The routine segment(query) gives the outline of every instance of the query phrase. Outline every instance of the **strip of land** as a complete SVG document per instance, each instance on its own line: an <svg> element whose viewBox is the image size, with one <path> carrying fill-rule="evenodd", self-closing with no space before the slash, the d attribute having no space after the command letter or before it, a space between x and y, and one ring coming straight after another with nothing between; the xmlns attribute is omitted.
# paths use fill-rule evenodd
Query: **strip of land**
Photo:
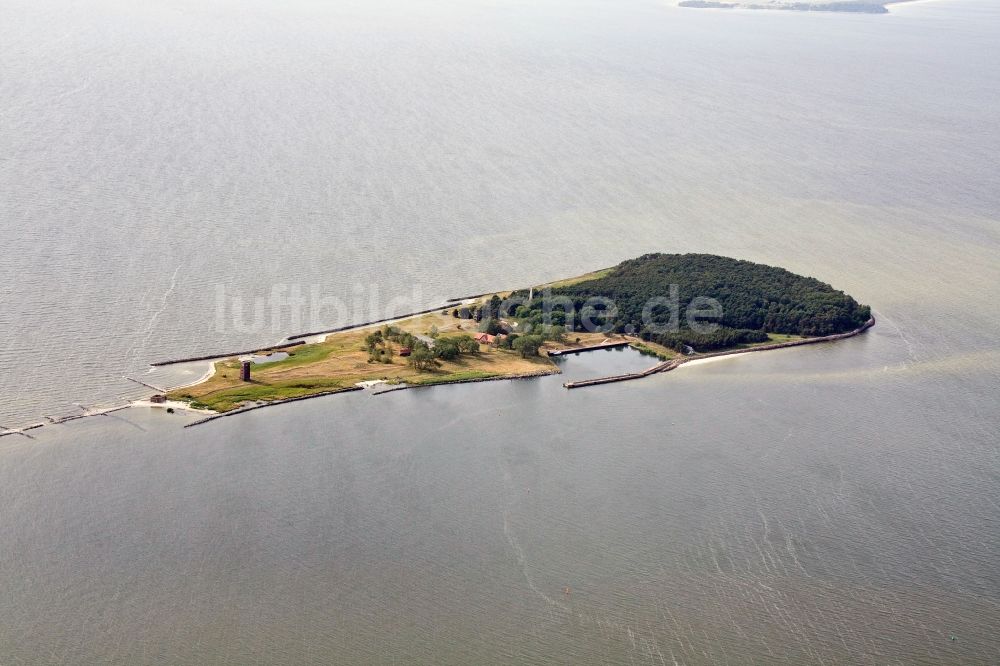
<svg viewBox="0 0 1000 666"><path fill-rule="evenodd" d="M236 356L216 361L214 372L201 382L173 390L166 394L168 399L185 403L194 409L225 413L311 397L343 392L363 384L386 386L383 390L500 379L516 379L557 374L561 371L551 358L575 352L630 346L660 361L684 361L718 354L695 354L687 356L665 346L633 336L591 332L572 333L560 341L546 340L536 355L526 357L514 350L500 348L493 344L481 344L475 354L466 354L428 369L417 369L396 349L386 362L371 362L365 342L366 336L387 326L399 331L439 339L477 333L477 324L474 320L457 318L448 309L393 320L381 327L369 324L332 333L319 343L270 348L269 353L288 353L281 361L253 365L250 382L241 380L241 361ZM804 340L801 336L770 334L766 343L740 345L732 351L748 351L758 347ZM577 280L569 280L559 284L574 284Z"/></svg>
<svg viewBox="0 0 1000 666"><path fill-rule="evenodd" d="M569 352L630 346L658 361L644 372L569 383L568 388L633 379L672 369L690 360L748 351L761 351L850 337L871 326L870 309L829 285L773 267L712 255L678 255L650 254L599 271L522 290L466 298L445 307L398 318L300 335L251 357L232 356L214 361L213 369L202 381L174 389L157 399L184 403L191 408L225 414L358 389L380 387L381 392L398 388L543 376L560 372L553 358ZM709 332L694 325L698 300L714 302L722 322ZM662 316L674 323L663 332ZM681 293L687 306L681 315Z"/></svg>
<svg viewBox="0 0 1000 666"><path fill-rule="evenodd" d="M459 382L475 379L539 376L558 373L559 369L544 354L524 357L519 351L503 349L491 344L477 344L474 353L464 353L453 359L437 359L435 364L420 368L411 363L400 343L388 341L381 347L387 352L374 361L366 343L367 336L388 326L396 331L435 340L478 334L475 320L455 318L450 312L441 310L393 321L380 327L371 325L330 333L322 342L274 349L269 353L284 352L289 356L279 361L252 365L250 382L241 380L241 363L237 356L217 361L214 374L201 383L168 392L168 399L185 401L197 408L225 412L260 403L277 401L342 390L366 382L383 382L390 385L424 385Z"/></svg>
<svg viewBox="0 0 1000 666"><path fill-rule="evenodd" d="M858 335L874 325L876 320L872 316L865 324L857 329L845 333L807 338L791 339L780 342L768 343L762 343L741 348L702 354L696 354L678 357L670 360L665 360L641 372L601 377L564 383L564 387L572 389L644 378L654 374L671 371L689 362L733 355L773 350L797 346L835 341Z"/></svg>

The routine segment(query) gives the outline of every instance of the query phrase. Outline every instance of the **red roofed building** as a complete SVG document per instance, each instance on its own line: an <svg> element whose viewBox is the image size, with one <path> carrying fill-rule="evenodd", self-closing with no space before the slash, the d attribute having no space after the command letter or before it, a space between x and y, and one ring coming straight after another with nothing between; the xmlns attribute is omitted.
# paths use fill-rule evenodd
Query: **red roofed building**
<svg viewBox="0 0 1000 666"><path fill-rule="evenodd" d="M474 339L481 344L491 345L496 342L496 336L491 335L487 333L478 333L474 335Z"/></svg>

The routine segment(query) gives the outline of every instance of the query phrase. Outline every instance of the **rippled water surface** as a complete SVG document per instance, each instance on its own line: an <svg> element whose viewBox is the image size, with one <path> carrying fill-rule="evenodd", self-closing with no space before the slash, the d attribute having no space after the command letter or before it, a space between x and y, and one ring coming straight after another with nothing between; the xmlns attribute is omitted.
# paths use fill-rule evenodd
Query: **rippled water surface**
<svg viewBox="0 0 1000 666"><path fill-rule="evenodd" d="M574 275L649 251L707 251L775 264L823 279L872 305L879 325L844 343L733 358L622 384L566 392L565 379L644 365L631 350L565 358L563 377L322 398L183 429L188 417L133 409L0 439L0 663L751 663L992 664L1000 657L1000 449L998 445L1000 216L1000 4L962 0L913 3L884 16L685 10L654 2L93 2L0 2L0 425L14 426L147 394L123 375L176 383L196 377L201 368L144 374L150 360L264 346L301 330L431 306L444 298ZM251 307L276 289L324 298L315 314L268 306L254 325ZM232 298L246 306L234 322Z"/></svg>

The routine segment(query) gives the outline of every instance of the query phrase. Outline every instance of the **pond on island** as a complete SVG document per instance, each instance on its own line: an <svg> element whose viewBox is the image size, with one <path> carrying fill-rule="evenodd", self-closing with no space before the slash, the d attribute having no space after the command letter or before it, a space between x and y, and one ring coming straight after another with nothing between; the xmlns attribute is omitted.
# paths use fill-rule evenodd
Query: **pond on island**
<svg viewBox="0 0 1000 666"><path fill-rule="evenodd" d="M660 360L654 356L642 353L632 347L620 347L565 354L552 359L561 370L560 381L575 381L600 377L638 372L657 364Z"/></svg>

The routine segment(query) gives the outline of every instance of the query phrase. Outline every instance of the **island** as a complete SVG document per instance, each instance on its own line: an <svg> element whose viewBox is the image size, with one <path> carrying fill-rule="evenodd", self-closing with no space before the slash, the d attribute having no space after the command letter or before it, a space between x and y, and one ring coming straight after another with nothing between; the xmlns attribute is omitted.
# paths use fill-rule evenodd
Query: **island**
<svg viewBox="0 0 1000 666"><path fill-rule="evenodd" d="M866 0L841 0L829 2L820 1L816 2L801 2L778 0L768 0L761 2L728 2L716 0L682 0L677 6L688 8L729 9L778 10L842 12L856 13L883 14L889 12L886 5L909 1L907 0L889 0L882 2L873 2Z"/></svg>
<svg viewBox="0 0 1000 666"><path fill-rule="evenodd" d="M201 382L167 392L165 399L197 409L225 414L293 400L378 386L382 391L439 384L536 377L560 372L553 358L564 353L628 345L654 358L646 372L565 384L570 387L630 379L669 370L689 360L723 354L765 350L838 339L857 334L873 324L870 308L823 282L775 267L709 254L656 254L630 259L610 268L551 283L451 301L447 306L389 321L338 329L324 334L302 334L257 354L215 359L213 372Z"/></svg>

